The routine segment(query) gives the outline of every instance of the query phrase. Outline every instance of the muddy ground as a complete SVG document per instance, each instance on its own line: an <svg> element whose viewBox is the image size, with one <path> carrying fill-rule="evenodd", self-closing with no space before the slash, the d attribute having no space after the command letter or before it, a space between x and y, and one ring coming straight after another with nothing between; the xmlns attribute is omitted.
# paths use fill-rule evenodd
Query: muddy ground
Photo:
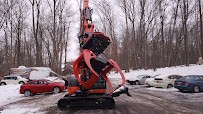
<svg viewBox="0 0 203 114"><path fill-rule="evenodd" d="M35 113L58 114L111 114L175 114L203 114L203 93L182 93L175 89L165 90L153 88L152 89L145 86L139 85L140 86L134 85L127 85L129 88L130 93L133 97L129 97L125 95L121 95L121 96L115 98L116 106L114 109L110 109L78 110L68 110L62 111L57 108L57 103L59 99L63 97L66 93L67 92L63 92L58 94L52 94L36 95L32 97L26 98L22 100L5 105L2 107L0 107L0 112L1 114L8 113L15 113L15 109L20 111L24 113ZM117 83L117 79L113 79L113 84Z"/></svg>

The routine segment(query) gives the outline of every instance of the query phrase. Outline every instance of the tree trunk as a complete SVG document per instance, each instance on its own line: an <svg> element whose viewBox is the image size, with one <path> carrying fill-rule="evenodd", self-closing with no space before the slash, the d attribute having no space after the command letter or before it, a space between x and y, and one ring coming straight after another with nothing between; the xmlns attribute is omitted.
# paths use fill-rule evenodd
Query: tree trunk
<svg viewBox="0 0 203 114"><path fill-rule="evenodd" d="M186 1L184 0L183 3L184 7L183 5L183 23L184 37L184 44L185 58L185 63L188 67L189 63L189 57L188 53L189 55L188 50L188 32L187 27L188 13L188 1Z"/></svg>
<svg viewBox="0 0 203 114"><path fill-rule="evenodd" d="M201 3L201 0L198 0L199 4L199 12L200 26L200 41L201 41L200 46L201 48L200 47L201 53L201 57L203 57L203 30L202 17Z"/></svg>

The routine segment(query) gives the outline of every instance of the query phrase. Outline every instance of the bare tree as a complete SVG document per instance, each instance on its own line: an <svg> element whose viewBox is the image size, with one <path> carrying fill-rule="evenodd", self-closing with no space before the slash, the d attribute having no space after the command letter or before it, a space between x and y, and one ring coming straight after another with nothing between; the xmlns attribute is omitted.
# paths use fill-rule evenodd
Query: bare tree
<svg viewBox="0 0 203 114"><path fill-rule="evenodd" d="M199 8L199 12L200 26L200 37L201 41L200 39L201 43L200 45L201 49L200 47L201 53L201 57L203 57L203 26L202 22L203 24L202 19L202 6L201 8L202 4L201 6L201 0L198 0Z"/></svg>
<svg viewBox="0 0 203 114"><path fill-rule="evenodd" d="M116 24L113 9L112 11L112 6L105 0L103 1L99 1L96 3L98 10L98 12L100 12L99 14L103 16L100 16L101 21L105 23L106 22L106 25L103 26L107 27L104 29L107 29L107 35L109 35L112 42L112 45L108 46L111 47L108 49L110 49L108 53L109 54L111 58L115 59L117 62L118 58L118 42L116 34ZM105 21L103 21L101 20L105 20Z"/></svg>
<svg viewBox="0 0 203 114"><path fill-rule="evenodd" d="M125 38L123 38L122 53L121 51L122 55L121 54L122 58L122 64L124 69L128 72L129 72L130 63L129 54L129 49L130 51L129 46L129 42L130 40L129 35L130 37L129 33L129 29L128 18L128 11L127 4L127 0L120 0L120 6L122 10L125 15L125 31L123 37Z"/></svg>
<svg viewBox="0 0 203 114"><path fill-rule="evenodd" d="M42 47L39 41L39 36L38 38L39 34L38 36L39 32L39 26L40 10L40 0L36 1L38 0L29 0L32 6L32 24L33 28L32 26L33 32L33 36L35 40L36 56L36 66L43 66L42 55ZM37 10L36 12L35 11L35 6ZM35 13L38 14L36 16L35 18ZM36 21L35 19L36 17Z"/></svg>
<svg viewBox="0 0 203 114"><path fill-rule="evenodd" d="M187 22L189 13L188 10L188 6L189 8L188 4L188 0L184 0L183 2L182 15L182 22L183 30L184 44L185 59L184 63L187 65L189 65L189 56L188 53L189 55L188 50L188 31Z"/></svg>
<svg viewBox="0 0 203 114"><path fill-rule="evenodd" d="M196 63L199 57L203 55L203 41L202 8L202 0L192 0L119 0L109 1L105 0L99 0L93 1L96 11L94 14L98 15L99 19L98 20L94 19L96 28L98 28L111 38L112 43L106 51L109 57L118 60L120 65L127 71L130 69L151 68L155 70L157 67L174 66L183 64L187 65ZM15 67L20 65L31 66L49 66L55 71L60 73L61 71L62 64L67 62L66 58L63 62L63 54L67 52L68 41L73 24L76 18L72 15L77 12L72 12L71 4L65 0L48 0L44 1L36 0L23 1L15 0L0 0L0 69L0 74L7 73L11 67ZM77 0L79 5L80 5L81 0ZM30 21L30 17L32 17L32 21ZM33 12L30 14L27 12Z"/></svg>
<svg viewBox="0 0 203 114"><path fill-rule="evenodd" d="M175 53L174 49L176 49L172 47L174 47L173 44L174 39L175 35L175 28L177 23L177 19L179 6L180 0L177 0L177 2L174 2L175 5L172 12L173 12L172 15L173 13L172 18L173 20L172 25L173 23L172 27L171 36L169 39L170 44L168 45L171 47L169 51L169 55L168 64L167 66L170 66L175 64L174 51Z"/></svg>
<svg viewBox="0 0 203 114"><path fill-rule="evenodd" d="M15 45L16 49L15 51L16 53L16 65L19 66L23 64L22 55L21 56L22 52L21 48L22 42L22 34L24 27L25 16L26 14L25 15L26 11L26 3L21 1L19 1L17 7L18 12L16 12L15 17L16 19L14 27L16 35ZM25 7L22 7L23 6Z"/></svg>
<svg viewBox="0 0 203 114"><path fill-rule="evenodd" d="M69 26L71 26L71 21L69 18L74 15L70 8L70 4L64 0L59 1L55 0L53 0L52 3L49 1L46 2L50 5L49 6L51 11L49 16L52 17L52 21L49 17L49 22L46 24L48 24L47 29L51 38L51 45L53 46L51 62L51 66L55 71L60 72L61 70L60 71L62 60L62 55L65 48L65 45L68 40ZM51 25L50 22L50 20L51 21ZM49 51L51 51L50 49Z"/></svg>
<svg viewBox="0 0 203 114"><path fill-rule="evenodd" d="M15 4L10 3L12 4L7 3L10 1L6 0L4 1L0 1L0 7L1 7L4 9L0 9L0 28L1 30L6 20L7 14L8 16L9 11L13 6Z"/></svg>

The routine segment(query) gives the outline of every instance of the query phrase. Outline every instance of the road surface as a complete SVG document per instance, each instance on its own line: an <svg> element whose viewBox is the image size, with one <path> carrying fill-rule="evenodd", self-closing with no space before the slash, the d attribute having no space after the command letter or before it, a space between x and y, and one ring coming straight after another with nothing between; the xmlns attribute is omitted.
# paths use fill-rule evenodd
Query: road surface
<svg viewBox="0 0 203 114"><path fill-rule="evenodd" d="M129 97L126 95L122 95L118 97L115 98L116 106L114 109L105 109L83 110L68 110L62 111L57 108L57 104L58 100L64 96L65 96L66 92L64 92L57 94L50 94L36 95L32 97L25 98L19 101L13 102L2 107L0 107L0 114L9 113L26 113L24 114L30 113L34 113L57 114L105 114L159 114L172 114L176 113L181 114L203 114L203 93L182 93L175 89L171 89L167 90L165 89L147 88L146 86L138 85L125 85L129 87L129 91L132 96L133 97ZM112 80L114 84L118 82L117 79L112 79Z"/></svg>

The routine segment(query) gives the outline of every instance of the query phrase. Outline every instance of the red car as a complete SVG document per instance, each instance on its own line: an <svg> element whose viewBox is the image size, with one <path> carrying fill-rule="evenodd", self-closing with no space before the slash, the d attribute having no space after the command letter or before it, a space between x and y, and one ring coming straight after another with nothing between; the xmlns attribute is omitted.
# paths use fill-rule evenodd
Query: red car
<svg viewBox="0 0 203 114"><path fill-rule="evenodd" d="M48 80L32 80L34 81L30 81L20 87L20 94L24 94L24 96L29 96L39 93L50 92L59 93L61 91L65 90L65 86L64 83L60 82L52 82Z"/></svg>

